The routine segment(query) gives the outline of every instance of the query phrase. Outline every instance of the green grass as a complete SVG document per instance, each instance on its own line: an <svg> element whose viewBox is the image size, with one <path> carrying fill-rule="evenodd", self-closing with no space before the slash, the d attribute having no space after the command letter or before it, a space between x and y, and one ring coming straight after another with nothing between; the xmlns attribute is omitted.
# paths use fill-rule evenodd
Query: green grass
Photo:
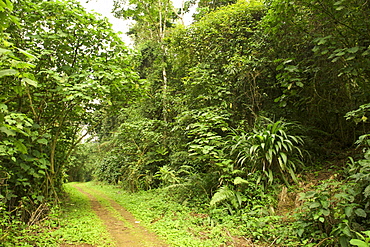
<svg viewBox="0 0 370 247"><path fill-rule="evenodd" d="M136 193L128 193L113 186L97 184L90 182L83 186L94 189L104 193L129 211L145 226L151 229L172 246L195 247L210 247L219 246L230 240L230 239L222 228L208 224L206 219L200 217L199 212L193 212L190 208L175 202L169 198L168 194L161 190L153 190L146 192L144 191Z"/></svg>
<svg viewBox="0 0 370 247"><path fill-rule="evenodd" d="M110 202L109 201L109 200L98 194L97 194L93 192L97 190L93 190L91 189L93 188L84 186L87 184L83 184L83 190L87 192L88 193L93 194L100 204L102 205L113 214L115 218L121 221L125 224L126 227L131 228L133 227L131 223L126 220L114 207L112 207ZM99 194L99 191L98 192Z"/></svg>
<svg viewBox="0 0 370 247"><path fill-rule="evenodd" d="M60 225L59 229L50 234L54 237L65 243L74 244L81 244L83 243L101 247L110 246L114 245L109 234L106 229L103 223L93 211L91 208L88 197L70 185L73 184L67 184L64 186L69 197L69 201L64 203L61 214Z"/></svg>
<svg viewBox="0 0 370 247"><path fill-rule="evenodd" d="M114 246L114 245L103 223L93 211L91 208L88 197L80 192L69 184L64 187L67 194L67 197L60 207L54 206L46 219L33 226L29 226L19 221L13 220L13 223L4 231L0 230L0 247L59 247L62 243L75 245L82 244L88 244L101 247ZM5 219L0 219L1 220L5 221Z"/></svg>
<svg viewBox="0 0 370 247"><path fill-rule="evenodd" d="M247 238L260 243L276 244L282 246L298 246L293 244L286 245L291 228L281 221L281 216L272 216L256 209L252 213L249 209L230 216L224 208L211 209L205 204L200 207L198 201L181 204L175 199L177 191L171 191L164 189L158 189L133 193L128 193L116 186L99 184L92 182L77 185L95 196L100 203L116 216L120 220L124 222L127 227L131 227L129 222L123 218L111 204L105 195L114 200L134 215L141 224L155 232L171 246L176 247L200 247L231 246L232 236L237 241ZM87 244L104 247L114 245L103 223L91 209L88 197L69 184L65 184L65 189L68 195L69 199L64 202L59 209L55 209L41 225L19 231L6 239L13 239L6 247L21 246L48 246L53 247L63 243L76 245L81 244Z"/></svg>

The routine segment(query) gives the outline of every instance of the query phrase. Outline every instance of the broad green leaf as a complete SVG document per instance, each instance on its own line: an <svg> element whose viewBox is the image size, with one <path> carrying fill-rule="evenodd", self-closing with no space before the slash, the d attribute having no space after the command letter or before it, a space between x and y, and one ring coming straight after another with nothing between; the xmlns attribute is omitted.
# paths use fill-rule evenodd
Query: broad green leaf
<svg viewBox="0 0 370 247"><path fill-rule="evenodd" d="M282 149L282 145L280 141L276 141L278 142L276 143L279 151L280 150Z"/></svg>
<svg viewBox="0 0 370 247"><path fill-rule="evenodd" d="M334 5L339 5L343 3L344 1L345 0L341 0L336 2L335 1Z"/></svg>
<svg viewBox="0 0 370 247"><path fill-rule="evenodd" d="M44 144L46 144L44 145L48 144L48 141L46 139L42 138L43 139L39 139L38 138L37 143Z"/></svg>
<svg viewBox="0 0 370 247"><path fill-rule="evenodd" d="M237 203L236 208L239 208L242 204L243 200L242 195L243 194L239 192L235 192L235 196L237 200L238 204Z"/></svg>
<svg viewBox="0 0 370 247"><path fill-rule="evenodd" d="M28 62L20 61L12 61L11 66L16 69L21 69L19 70L33 68L36 66L33 64ZM25 74L27 74L26 72Z"/></svg>
<svg viewBox="0 0 370 247"><path fill-rule="evenodd" d="M362 53L362 56L368 56L370 53L370 49L368 49Z"/></svg>
<svg viewBox="0 0 370 247"><path fill-rule="evenodd" d="M22 49L18 48L17 48L19 52L23 54L29 58L31 60L35 60L38 58L36 56Z"/></svg>
<svg viewBox="0 0 370 247"><path fill-rule="evenodd" d="M296 81L296 85L302 88L304 87L304 84L300 81Z"/></svg>
<svg viewBox="0 0 370 247"><path fill-rule="evenodd" d="M317 52L321 49L320 48L319 46L316 46L311 50L316 53Z"/></svg>
<svg viewBox="0 0 370 247"><path fill-rule="evenodd" d="M0 48L0 55L7 54L11 53L13 51L6 49Z"/></svg>
<svg viewBox="0 0 370 247"><path fill-rule="evenodd" d="M340 6L335 9L338 11L339 11L345 8L345 6Z"/></svg>
<svg viewBox="0 0 370 247"><path fill-rule="evenodd" d="M269 184L272 184L273 180L274 180L273 173L271 169L269 169L268 172L268 180Z"/></svg>
<svg viewBox="0 0 370 247"><path fill-rule="evenodd" d="M280 126L281 122L282 121L278 121L274 123L271 127L271 131L272 133L276 133Z"/></svg>
<svg viewBox="0 0 370 247"><path fill-rule="evenodd" d="M329 201L327 200L321 200L320 202L323 208L328 208L329 206Z"/></svg>
<svg viewBox="0 0 370 247"><path fill-rule="evenodd" d="M370 245L365 242L361 240L357 239L351 239L350 242L350 244L355 245L359 247L367 247Z"/></svg>
<svg viewBox="0 0 370 247"><path fill-rule="evenodd" d="M13 69L4 69L6 70L1 70L0 73L0 78L7 76L13 76L17 74L18 72L17 70Z"/></svg>
<svg viewBox="0 0 370 247"><path fill-rule="evenodd" d="M284 164L288 164L287 163L288 158L286 154L282 152L278 153L280 154L280 158L281 157Z"/></svg>
<svg viewBox="0 0 370 247"><path fill-rule="evenodd" d="M370 231L365 231L363 233L366 235L368 235L366 236L370 238Z"/></svg>
<svg viewBox="0 0 370 247"><path fill-rule="evenodd" d="M309 191L305 193L300 193L300 200L304 200L305 199L314 197L316 194L316 192L314 191Z"/></svg>
<svg viewBox="0 0 370 247"><path fill-rule="evenodd" d="M321 211L324 216L329 216L330 214L330 210L324 209L321 210Z"/></svg>
<svg viewBox="0 0 370 247"><path fill-rule="evenodd" d="M266 143L261 143L261 148L264 149L265 149L265 147Z"/></svg>
<svg viewBox="0 0 370 247"><path fill-rule="evenodd" d="M21 162L19 166L25 171L28 171L30 168L31 167L27 164L22 162L22 164Z"/></svg>
<svg viewBox="0 0 370 247"><path fill-rule="evenodd" d="M23 79L22 77L22 82L23 82L29 85L36 87L38 86L38 83L37 82L26 77L24 77Z"/></svg>
<svg viewBox="0 0 370 247"><path fill-rule="evenodd" d="M0 103L0 110L4 112L7 112L8 110L8 108L6 104Z"/></svg>
<svg viewBox="0 0 370 247"><path fill-rule="evenodd" d="M345 213L347 217L351 217L353 212L353 208L351 207L346 207L345 209Z"/></svg>
<svg viewBox="0 0 370 247"><path fill-rule="evenodd" d="M366 213L363 209L359 208L357 208L357 210L356 208L354 212L357 213L355 214L361 217L366 218L367 214Z"/></svg>
<svg viewBox="0 0 370 247"><path fill-rule="evenodd" d="M27 148L21 141L17 140L16 141L15 139L14 144L18 151L19 151L24 154L27 154L28 153Z"/></svg>
<svg viewBox="0 0 370 247"><path fill-rule="evenodd" d="M303 234L305 229L304 228L300 228L297 233L299 237L300 235L300 238Z"/></svg>
<svg viewBox="0 0 370 247"><path fill-rule="evenodd" d="M353 48L349 48L348 47L347 52L352 53L357 53L355 52L359 51L359 47L351 47Z"/></svg>
<svg viewBox="0 0 370 247"><path fill-rule="evenodd" d="M330 51L327 49L323 51L322 50L321 55L324 55L328 53Z"/></svg>
<svg viewBox="0 0 370 247"><path fill-rule="evenodd" d="M368 185L365 189L363 193L366 198L368 198L370 195L370 185Z"/></svg>
<svg viewBox="0 0 370 247"><path fill-rule="evenodd" d="M352 236L351 233L351 229L347 226L345 226L342 230L342 231L346 236L351 237Z"/></svg>
<svg viewBox="0 0 370 247"><path fill-rule="evenodd" d="M276 69L278 71L284 68L284 66L285 65L281 64L277 66Z"/></svg>
<svg viewBox="0 0 370 247"><path fill-rule="evenodd" d="M321 206L319 202L313 202L309 203L309 208L316 208Z"/></svg>
<svg viewBox="0 0 370 247"><path fill-rule="evenodd" d="M4 133L8 136L14 136L16 135L15 131L14 131L10 129L5 126L1 126L0 129L0 131Z"/></svg>
<svg viewBox="0 0 370 247"><path fill-rule="evenodd" d="M348 236L340 236L339 238L339 242L341 247L346 247L350 246L348 244L349 239Z"/></svg>
<svg viewBox="0 0 370 247"><path fill-rule="evenodd" d="M343 51L341 51L335 54L335 55L339 57L344 55L347 54Z"/></svg>
<svg viewBox="0 0 370 247"><path fill-rule="evenodd" d="M248 184L248 181L240 177L236 177L234 180L234 184L236 185L243 184Z"/></svg>
<svg viewBox="0 0 370 247"><path fill-rule="evenodd" d="M259 146L257 145L253 145L250 149L250 155L256 154L255 153L257 150Z"/></svg>

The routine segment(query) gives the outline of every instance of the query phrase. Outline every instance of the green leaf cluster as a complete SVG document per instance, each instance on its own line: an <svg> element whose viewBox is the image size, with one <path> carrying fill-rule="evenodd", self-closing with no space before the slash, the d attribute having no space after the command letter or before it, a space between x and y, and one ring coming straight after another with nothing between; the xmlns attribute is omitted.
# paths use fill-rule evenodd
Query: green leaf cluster
<svg viewBox="0 0 370 247"><path fill-rule="evenodd" d="M0 39L0 193L0 203L5 206L1 208L0 215L10 220L1 221L0 230L4 232L11 231L12 222L17 220L32 225L48 213L48 209L38 212L38 208L50 202L56 203L59 199L66 170L73 150L88 132L92 132L117 105L127 104L142 93L142 84L130 64L131 57L125 45L111 28L111 24L107 20L85 11L80 4L74 1L35 1L23 0L17 2L17 8L9 1L0 1L1 34Z"/></svg>
<svg viewBox="0 0 370 247"><path fill-rule="evenodd" d="M268 124L260 129L254 129L254 133L243 133L236 139L236 143L233 148L235 150L240 150L238 154L238 162L243 166L244 166L251 172L258 170L263 172L265 178L258 179L264 181L271 185L276 174L288 184L289 177L295 182L297 183L296 170L296 165L302 165L302 161L299 159L303 157L302 151L299 146L304 144L303 140L300 136L290 135L287 133L289 130L289 124L277 120L277 122Z"/></svg>

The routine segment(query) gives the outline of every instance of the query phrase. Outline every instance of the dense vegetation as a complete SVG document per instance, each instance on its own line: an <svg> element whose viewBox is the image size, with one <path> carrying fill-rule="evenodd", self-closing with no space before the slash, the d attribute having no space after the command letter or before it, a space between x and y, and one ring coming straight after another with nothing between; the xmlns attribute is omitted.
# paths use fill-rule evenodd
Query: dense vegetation
<svg viewBox="0 0 370 247"><path fill-rule="evenodd" d="M114 12L117 17L136 21L129 32L135 43L133 53L129 51L112 30L107 20L88 13L75 1L18 0L13 4L7 0L0 0L1 23L0 76L0 228L0 241L11 241L6 235L26 224L33 225L44 217L60 197L63 182L95 179L120 186L129 192L166 190L176 202L192 207L207 215L201 224L239 226L239 234L254 241L282 246L349 246L350 242L359 246L367 246L364 231L369 230L370 164L368 111L370 107L370 6L367 0L300 0L200 1L194 24L184 27L180 20L193 3L189 1L180 9L174 9L170 0L115 0ZM90 135L91 141L80 143Z"/></svg>
<svg viewBox="0 0 370 247"><path fill-rule="evenodd" d="M14 4L10 1L0 1L1 20L0 53L1 68L0 73L1 92L0 97L0 233L0 242L18 241L8 234L16 231L25 222L30 226L43 219L50 209L59 199L63 182L72 152L85 134L80 130L85 128L85 133L98 124L104 119L105 114L109 114L116 104L123 106L127 104L140 93L140 82L137 73L133 72L127 49L106 19L99 18L86 12L80 5L74 2L34 1L18 1Z"/></svg>

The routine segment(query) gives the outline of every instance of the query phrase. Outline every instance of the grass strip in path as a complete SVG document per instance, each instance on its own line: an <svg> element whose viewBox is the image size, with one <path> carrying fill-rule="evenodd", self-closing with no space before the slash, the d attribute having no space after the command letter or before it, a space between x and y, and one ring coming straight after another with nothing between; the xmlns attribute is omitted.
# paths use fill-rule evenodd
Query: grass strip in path
<svg viewBox="0 0 370 247"><path fill-rule="evenodd" d="M132 214L125 210L124 208L114 201L95 189L86 187L86 184L74 184L73 186L89 197L93 209L99 217L106 225L108 230L118 247L166 247L168 245L158 239L156 235L140 225L138 221L134 218Z"/></svg>
<svg viewBox="0 0 370 247"><path fill-rule="evenodd" d="M59 229L51 233L54 238L58 238L60 242L64 242L60 246L90 246L103 247L114 246L110 236L104 224L94 212L91 207L89 199L86 195L80 192L70 184L66 184L65 188L70 200L63 205L60 222L61 225Z"/></svg>
<svg viewBox="0 0 370 247"><path fill-rule="evenodd" d="M224 229L204 224L206 215L195 212L183 205L176 203L170 198L168 194L164 193L159 190L144 191L136 193L128 193L114 186L109 185L97 184L92 182L82 184L87 188L97 190L111 198L134 215L136 219L140 221L144 226L149 228L165 239L170 246L187 247L201 247L230 246L225 242L228 242Z"/></svg>

